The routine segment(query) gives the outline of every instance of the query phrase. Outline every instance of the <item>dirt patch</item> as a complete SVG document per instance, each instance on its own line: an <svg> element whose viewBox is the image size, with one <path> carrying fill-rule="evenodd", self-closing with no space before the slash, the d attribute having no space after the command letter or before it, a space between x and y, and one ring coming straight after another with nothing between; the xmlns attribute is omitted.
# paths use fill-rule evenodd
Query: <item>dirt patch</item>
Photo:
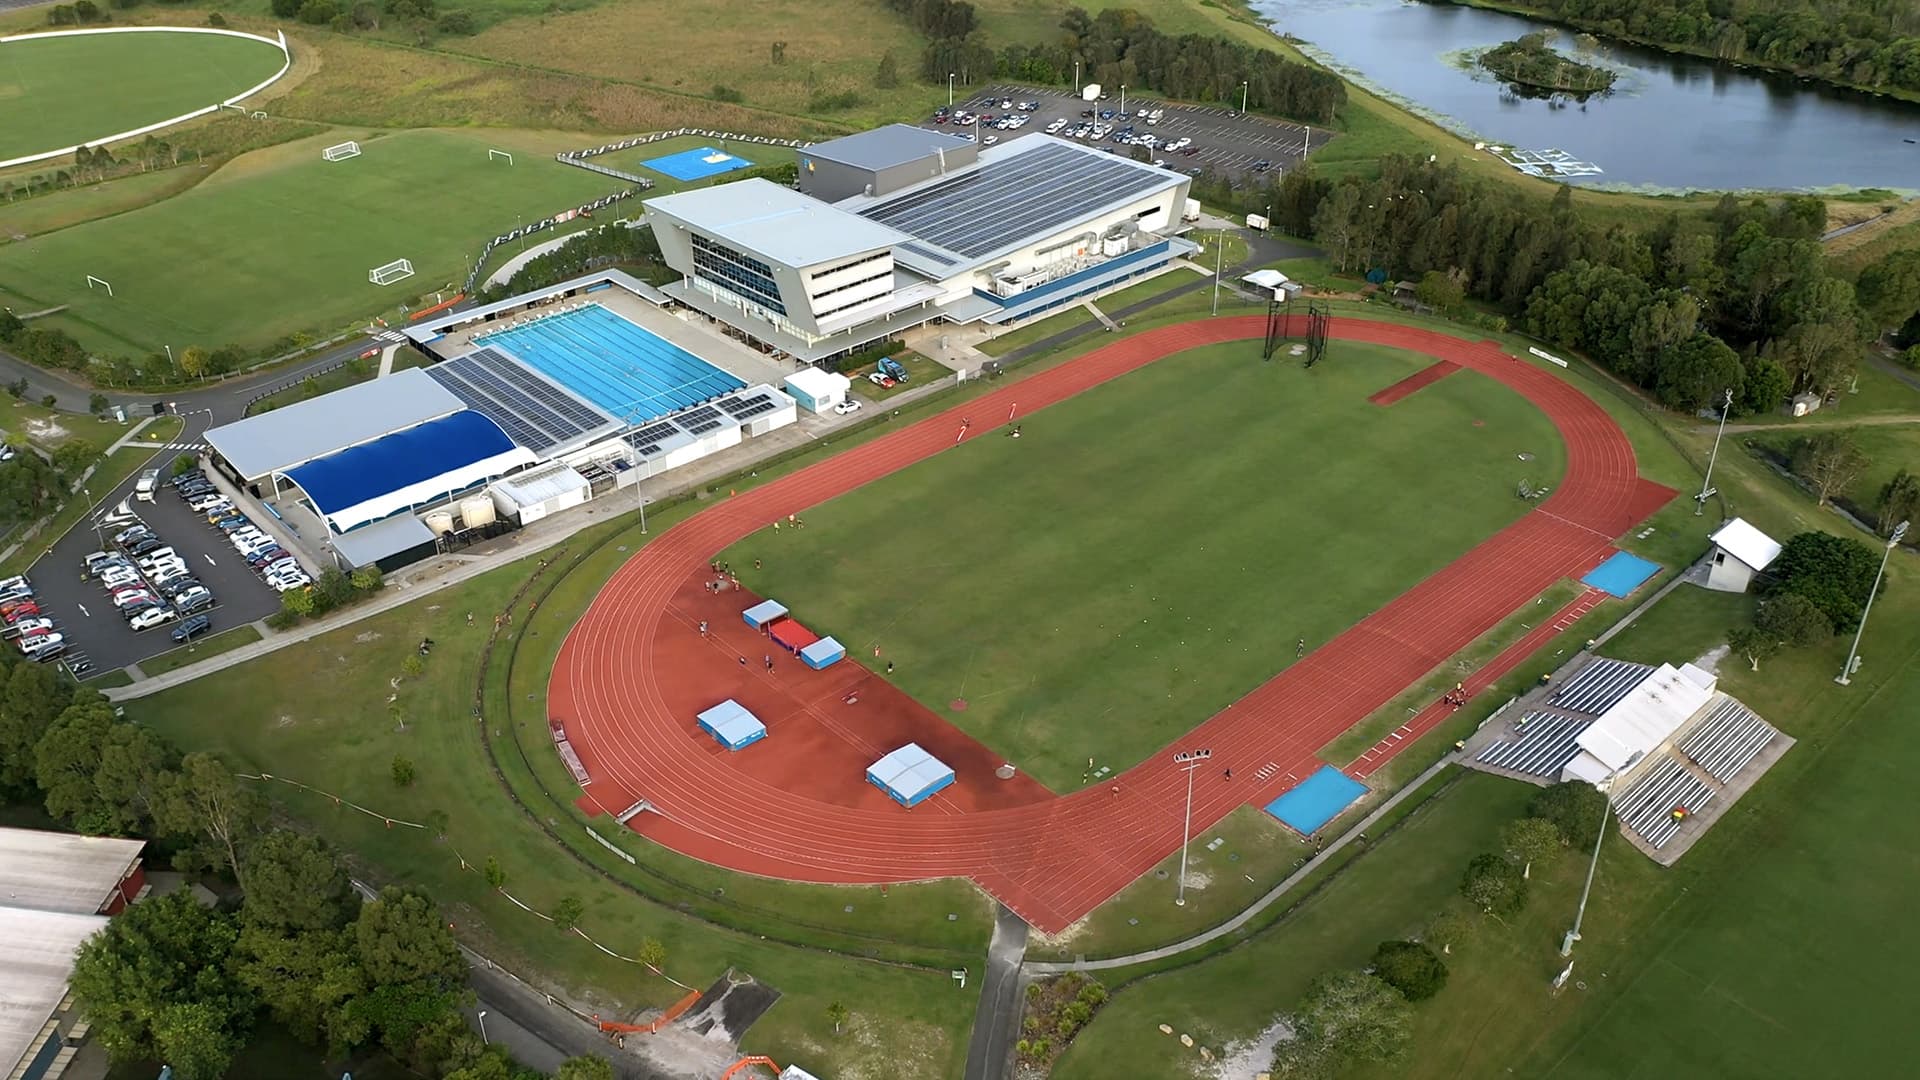
<svg viewBox="0 0 1920 1080"><path fill-rule="evenodd" d="M1692 663L1704 671L1717 673L1717 665L1731 653L1730 645L1722 644L1695 658Z"/></svg>
<svg viewBox="0 0 1920 1080"><path fill-rule="evenodd" d="M71 433L60 424L54 421L28 417L23 426L29 438L35 442L50 443L64 441Z"/></svg>
<svg viewBox="0 0 1920 1080"><path fill-rule="evenodd" d="M356 643L368 643L377 640L383 635L376 631L364 631L357 634L354 639Z"/></svg>
<svg viewBox="0 0 1920 1080"><path fill-rule="evenodd" d="M1292 1029L1284 1021L1275 1020L1269 1027L1251 1039L1230 1043L1210 1073L1214 1080L1255 1080L1270 1068L1275 1049L1279 1043L1292 1037Z"/></svg>

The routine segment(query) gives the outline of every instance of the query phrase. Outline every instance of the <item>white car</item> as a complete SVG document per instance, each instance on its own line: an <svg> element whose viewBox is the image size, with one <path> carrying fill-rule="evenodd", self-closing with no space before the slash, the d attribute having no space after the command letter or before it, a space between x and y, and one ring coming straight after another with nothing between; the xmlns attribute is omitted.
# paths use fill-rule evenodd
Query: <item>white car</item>
<svg viewBox="0 0 1920 1080"><path fill-rule="evenodd" d="M171 547L160 547L138 557L136 561L139 565L146 567L175 557L175 549Z"/></svg>
<svg viewBox="0 0 1920 1080"><path fill-rule="evenodd" d="M136 631L147 630L173 620L177 616L177 612L167 607L154 607L135 615L129 622L129 627Z"/></svg>
<svg viewBox="0 0 1920 1080"><path fill-rule="evenodd" d="M284 593L308 585L311 581L302 575L298 578L287 578L275 579L268 582L269 586L279 593Z"/></svg>
<svg viewBox="0 0 1920 1080"><path fill-rule="evenodd" d="M850 415L859 411L862 407L862 402L849 398L841 401L833 406L833 412L837 415Z"/></svg>
<svg viewBox="0 0 1920 1080"><path fill-rule="evenodd" d="M140 581L140 574L129 568L116 568L102 575L101 584L109 590L136 583Z"/></svg>
<svg viewBox="0 0 1920 1080"><path fill-rule="evenodd" d="M21 620L13 625L9 630L24 640L52 632L54 624L50 618L29 618Z"/></svg>
<svg viewBox="0 0 1920 1080"><path fill-rule="evenodd" d="M153 592L142 590L137 590L117 594L112 597L112 602L116 608L122 610L144 604L159 604L159 599Z"/></svg>
<svg viewBox="0 0 1920 1080"><path fill-rule="evenodd" d="M63 645L64 641L63 635L56 633L49 633L30 639L23 639L20 644L22 653L31 657Z"/></svg>

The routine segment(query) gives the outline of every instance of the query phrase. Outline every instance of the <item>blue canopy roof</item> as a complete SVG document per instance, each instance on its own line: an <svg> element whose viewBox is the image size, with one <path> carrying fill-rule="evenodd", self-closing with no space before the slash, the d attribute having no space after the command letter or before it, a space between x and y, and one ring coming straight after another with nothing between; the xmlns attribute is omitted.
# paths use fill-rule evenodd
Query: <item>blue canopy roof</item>
<svg viewBox="0 0 1920 1080"><path fill-rule="evenodd" d="M285 474L305 492L323 516L333 514L379 497L513 450L515 445L493 421L473 410L461 410L406 430L379 438L293 468Z"/></svg>

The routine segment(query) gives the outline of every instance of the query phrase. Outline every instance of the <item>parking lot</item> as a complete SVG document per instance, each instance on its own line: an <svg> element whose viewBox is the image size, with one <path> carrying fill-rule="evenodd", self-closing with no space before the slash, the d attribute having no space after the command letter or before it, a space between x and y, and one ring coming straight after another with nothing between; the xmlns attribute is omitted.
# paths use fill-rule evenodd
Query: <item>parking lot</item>
<svg viewBox="0 0 1920 1080"><path fill-rule="evenodd" d="M60 538L28 571L40 617L50 619L65 648L59 660L75 669L80 679L96 676L183 646L171 638L181 619L162 615L147 629L135 630L123 616L101 575L87 573L87 556L97 552L118 552L135 561L113 538L134 524L109 527L101 523L124 503L162 546L171 548L188 573L169 584L179 587L189 575L212 594L212 606L190 614L209 614L212 625L195 640L258 620L280 609L280 599L203 514L194 512L164 480L171 475L172 461L184 451L170 448L158 451L152 461L112 492L86 492L86 496L98 506L95 514ZM132 498L140 473L146 469L158 469L162 481L151 503ZM161 590L151 586L155 575L136 563L137 584L159 600L152 608L171 606ZM190 444L196 429L205 430L205 415L192 418L178 445Z"/></svg>
<svg viewBox="0 0 1920 1080"><path fill-rule="evenodd" d="M1097 113L1093 119L1114 129L1097 142L1090 134L1073 140L1123 153L1140 149L1112 141L1115 133L1131 124L1135 135L1151 134L1164 145L1183 138L1191 140L1181 153L1152 149L1152 158L1163 161L1165 167L1194 175L1206 170L1237 178L1289 169L1303 161L1310 148L1325 145L1331 134L1273 118L1240 114L1230 107L1174 105L1155 98L1127 95L1123 111L1118 89L1109 89L1106 99L1088 103L1069 91L998 84L955 99L955 110L982 117L1028 116L1026 125L1016 130L996 130L984 122L977 127L982 141L1002 142L1045 130L1056 120L1066 121L1061 137L1088 118L1082 114L1090 108ZM1138 117L1141 109L1161 110L1164 116L1150 125ZM955 131L954 125L937 123L926 117L920 125L936 130ZM1038 106L1031 113L1017 108L1024 101Z"/></svg>

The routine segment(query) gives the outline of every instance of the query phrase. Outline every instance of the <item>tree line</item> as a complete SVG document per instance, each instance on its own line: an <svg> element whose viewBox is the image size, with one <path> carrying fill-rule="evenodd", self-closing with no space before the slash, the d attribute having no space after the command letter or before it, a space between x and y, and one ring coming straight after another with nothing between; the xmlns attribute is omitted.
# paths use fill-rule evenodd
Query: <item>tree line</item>
<svg viewBox="0 0 1920 1080"><path fill-rule="evenodd" d="M1329 123L1346 100L1344 83L1334 74L1282 58L1278 53L1215 35L1169 35L1157 29L1149 18L1128 8L1110 8L1092 16L1079 7L1069 8L1058 26L1062 33L1056 40L1033 45L1011 44L997 51L987 45L968 4L942 0L887 0L896 9L908 12L961 9L965 12L938 16L909 15L932 40L922 54L921 78L943 83L951 72L963 83L995 78L1050 85L1071 84L1078 63L1083 81L1159 94L1186 101L1217 102L1239 108L1244 94L1246 108L1317 123ZM929 25L949 30L966 28L957 34L928 29Z"/></svg>
<svg viewBox="0 0 1920 1080"><path fill-rule="evenodd" d="M1880 553L1855 539L1815 531L1798 534L1784 544L1781 553L1759 579L1759 601L1750 624L1729 629L1728 644L1757 671L1761 662L1785 649L1812 647L1853 632L1858 626L1881 563ZM1907 486L1908 514L1920 499L1920 484L1903 470L1890 487L1903 483Z"/></svg>
<svg viewBox="0 0 1920 1080"><path fill-rule="evenodd" d="M1906 0L1549 0L1524 0L1499 6L1535 12L1590 32L1876 89L1920 90L1920 8Z"/></svg>
<svg viewBox="0 0 1920 1080"><path fill-rule="evenodd" d="M1605 796L1590 783L1566 782L1543 789L1529 803L1525 816L1509 822L1502 830L1502 851L1475 855L1463 872L1457 900L1432 917L1417 938L1380 941L1365 968L1336 971L1316 978L1287 1019L1293 1035L1276 1044L1271 1075L1288 1080L1330 1080L1364 1063L1391 1063L1402 1058L1410 1044L1415 1005L1441 993L1450 973L1444 957L1469 942L1487 921L1507 929L1507 920L1525 908L1533 865L1556 859L1567 849L1588 850L1597 842L1607 809Z"/></svg>
<svg viewBox="0 0 1920 1080"><path fill-rule="evenodd" d="M150 863L165 858L177 869L234 881L244 900L202 907L187 889L134 904L81 949L71 986L102 1045L116 1062L166 1061L182 1080L213 1080L226 1074L259 1017L265 1016L331 1057L378 1046L418 1073L452 1080L515 1080L538 1077L468 1031L459 1009L470 1001L465 961L434 901L417 889L390 887L363 904L339 855L320 839L272 827L267 801L213 753L184 753L150 728L124 720L104 695L72 686L52 669L0 649L0 803L40 803L53 818L83 834L146 837ZM606 1061L571 1062L561 1075L574 1080L612 1080Z"/></svg>
<svg viewBox="0 0 1920 1080"><path fill-rule="evenodd" d="M1865 270L1856 284L1836 274L1820 252L1825 205L1816 197L1742 198L1727 194L1705 215L1684 218L1673 212L1642 227L1593 224L1574 211L1572 189L1562 186L1546 204L1468 177L1453 165L1388 156L1377 178L1328 180L1302 168L1260 187L1238 188L1203 174L1193 185L1202 198L1224 193L1239 208L1268 212L1279 230L1319 241L1338 271L1388 280L1441 272L1480 310L1497 312L1546 341L1585 352L1599 364L1677 410L1719 409L1731 389L1733 414L1769 412L1793 393L1833 394L1848 383L1864 344L1920 313L1920 254L1894 253Z"/></svg>

